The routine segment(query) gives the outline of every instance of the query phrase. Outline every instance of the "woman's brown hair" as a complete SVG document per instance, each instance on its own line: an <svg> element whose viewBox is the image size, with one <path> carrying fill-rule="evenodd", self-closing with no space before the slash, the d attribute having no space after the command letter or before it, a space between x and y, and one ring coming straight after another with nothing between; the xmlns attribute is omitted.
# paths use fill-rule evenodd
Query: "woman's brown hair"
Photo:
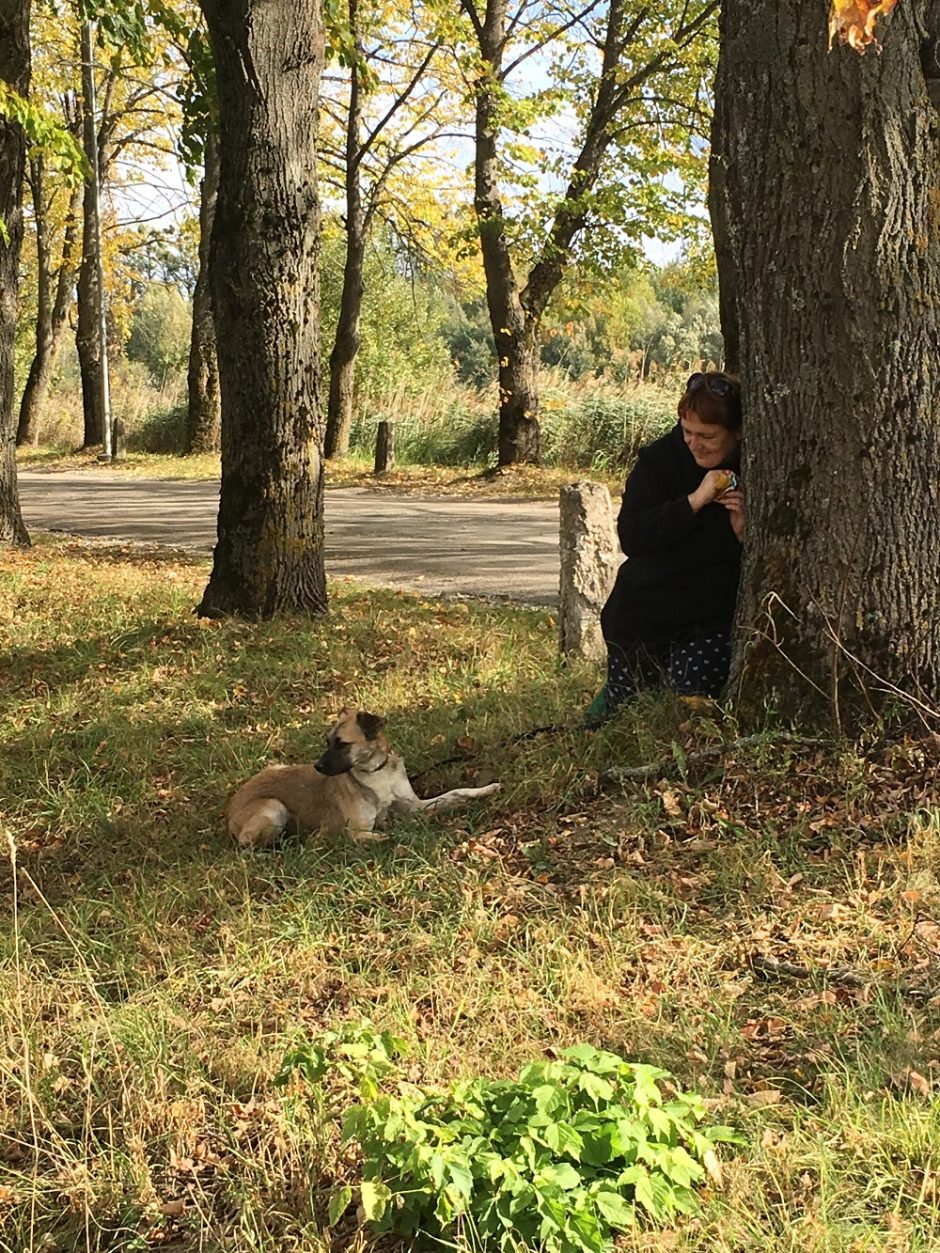
<svg viewBox="0 0 940 1253"><path fill-rule="evenodd" d="M691 376L677 407L680 420L691 412L706 424L719 425L733 431L740 431L742 424L741 393L740 384L736 378L719 371L711 371L707 373L699 372ZM716 395L709 386L709 379L729 386L726 395Z"/></svg>

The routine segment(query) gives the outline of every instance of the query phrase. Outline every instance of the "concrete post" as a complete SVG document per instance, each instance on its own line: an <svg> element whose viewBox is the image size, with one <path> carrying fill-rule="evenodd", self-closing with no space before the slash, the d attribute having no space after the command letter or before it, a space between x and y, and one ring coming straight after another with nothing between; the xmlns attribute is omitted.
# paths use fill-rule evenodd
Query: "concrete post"
<svg viewBox="0 0 940 1253"><path fill-rule="evenodd" d="M559 643L562 654L578 654L595 661L602 661L606 655L599 620L600 612L609 594L622 559L615 526L610 494L605 485L590 481L580 481L561 487L559 503L560 547Z"/></svg>

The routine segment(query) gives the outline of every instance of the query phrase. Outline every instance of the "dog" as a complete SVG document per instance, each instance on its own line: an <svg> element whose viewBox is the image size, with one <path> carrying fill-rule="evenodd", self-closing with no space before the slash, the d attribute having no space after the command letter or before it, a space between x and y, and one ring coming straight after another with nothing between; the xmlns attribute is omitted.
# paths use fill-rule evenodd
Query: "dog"
<svg viewBox="0 0 940 1253"><path fill-rule="evenodd" d="M414 793L402 758L392 750L384 734L384 719L375 715L346 708L327 736L327 749L315 765L274 766L260 771L235 791L224 811L229 832L241 847L259 847L273 843L292 822L304 832L321 831L345 833L359 839L382 839L373 834L390 812L435 814L458 807L471 799L491 795L499 789L498 781L481 787L455 789L423 800Z"/></svg>

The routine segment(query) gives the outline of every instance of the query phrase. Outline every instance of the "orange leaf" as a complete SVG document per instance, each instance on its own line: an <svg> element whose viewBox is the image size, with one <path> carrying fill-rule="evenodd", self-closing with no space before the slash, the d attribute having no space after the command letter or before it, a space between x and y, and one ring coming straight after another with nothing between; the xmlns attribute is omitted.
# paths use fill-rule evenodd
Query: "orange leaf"
<svg viewBox="0 0 940 1253"><path fill-rule="evenodd" d="M829 48L837 40L841 43L847 43L861 55L870 44L880 47L873 33L876 20L881 15L887 16L894 8L896 0L831 0L829 23Z"/></svg>

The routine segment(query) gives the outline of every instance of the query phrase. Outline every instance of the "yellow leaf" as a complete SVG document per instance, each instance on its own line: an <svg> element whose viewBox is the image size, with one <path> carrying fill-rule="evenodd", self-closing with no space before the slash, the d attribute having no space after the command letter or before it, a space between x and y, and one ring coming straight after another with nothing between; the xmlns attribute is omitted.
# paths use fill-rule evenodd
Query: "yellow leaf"
<svg viewBox="0 0 940 1253"><path fill-rule="evenodd" d="M829 43L830 49L836 40L842 43L848 43L853 49L861 54L871 43L879 46L873 32L877 18L882 15L887 16L894 8L896 0L831 0L829 23Z"/></svg>

